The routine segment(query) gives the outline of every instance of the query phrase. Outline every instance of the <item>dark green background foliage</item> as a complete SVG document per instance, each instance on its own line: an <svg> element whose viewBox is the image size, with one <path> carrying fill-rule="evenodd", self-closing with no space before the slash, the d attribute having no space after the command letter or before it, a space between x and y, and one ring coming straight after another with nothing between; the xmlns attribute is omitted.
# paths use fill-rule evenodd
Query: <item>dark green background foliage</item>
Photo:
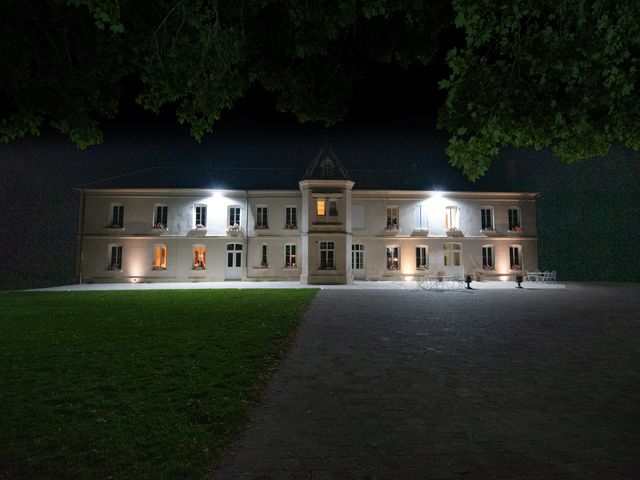
<svg viewBox="0 0 640 480"><path fill-rule="evenodd" d="M605 155L614 143L640 150L640 116L638 61L640 46L640 2L608 0L511 1L443 0L349 0L300 2L295 0L223 1L193 0L50 0L8 0L0 4L0 92L12 103L0 126L0 140L7 141L38 132L47 123L67 135L82 148L102 141L101 120L115 116L126 79L135 81L134 101L148 110L173 109L179 122L189 125L192 135L198 140L211 131L223 112L234 107L253 84L275 95L277 110L293 114L299 121L317 121L329 126L343 119L355 83L373 63L384 63L440 70L446 101L440 112L440 126L450 134L448 157L473 181L483 174L503 146L549 148L562 160L572 162ZM425 96L434 96L434 86L425 84Z"/></svg>

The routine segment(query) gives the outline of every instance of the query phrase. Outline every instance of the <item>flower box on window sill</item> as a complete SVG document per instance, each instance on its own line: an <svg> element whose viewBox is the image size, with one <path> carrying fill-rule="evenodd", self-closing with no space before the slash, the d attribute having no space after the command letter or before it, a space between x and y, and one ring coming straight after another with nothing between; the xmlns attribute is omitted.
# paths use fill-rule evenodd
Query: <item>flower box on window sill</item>
<svg viewBox="0 0 640 480"><path fill-rule="evenodd" d="M156 265L152 266L152 270L155 271L166 271L166 267L158 266L154 266Z"/></svg>
<svg viewBox="0 0 640 480"><path fill-rule="evenodd" d="M516 226L512 228L512 229L508 231L512 233L518 234L518 235L523 233L524 232L523 228L519 226Z"/></svg>
<svg viewBox="0 0 640 480"><path fill-rule="evenodd" d="M108 271L114 271L121 272L122 270L122 269L121 265L111 264L113 265L109 265L107 268Z"/></svg>
<svg viewBox="0 0 640 480"><path fill-rule="evenodd" d="M298 229L297 224L287 224L285 227L285 229L290 230L296 230Z"/></svg>
<svg viewBox="0 0 640 480"><path fill-rule="evenodd" d="M257 225L256 224L255 229L256 234L261 235L269 234L270 233L268 225Z"/></svg>
<svg viewBox="0 0 640 480"><path fill-rule="evenodd" d="M519 265L516 264L511 266L511 270L517 271L521 271L522 269L523 268Z"/></svg>
<svg viewBox="0 0 640 480"><path fill-rule="evenodd" d="M426 266L420 266L415 269L418 271L424 272L429 270L430 269Z"/></svg>
<svg viewBox="0 0 640 480"><path fill-rule="evenodd" d="M239 224L236 224L232 225L228 225L226 231L228 236L240 236L242 232L242 230Z"/></svg>
<svg viewBox="0 0 640 480"><path fill-rule="evenodd" d="M446 232L447 236L452 237L462 237L463 235L462 231L458 228L454 227L455 228L450 228L446 230Z"/></svg>
<svg viewBox="0 0 640 480"><path fill-rule="evenodd" d="M206 268L207 267L203 266L194 265L192 268L192 270L206 270Z"/></svg>
<svg viewBox="0 0 640 480"><path fill-rule="evenodd" d="M163 224L159 223L157 224L156 224L151 228L154 230L167 230L167 226Z"/></svg>
<svg viewBox="0 0 640 480"><path fill-rule="evenodd" d="M295 263L293 264L287 265L286 264L284 268L287 269L296 269L298 268L296 264Z"/></svg>
<svg viewBox="0 0 640 480"><path fill-rule="evenodd" d="M389 235L395 235L399 233L399 227L396 225L388 225L383 231L384 234Z"/></svg>
<svg viewBox="0 0 640 480"><path fill-rule="evenodd" d="M483 267L482 267L484 271L494 271L496 267L488 265L483 265Z"/></svg>
<svg viewBox="0 0 640 480"><path fill-rule="evenodd" d="M496 234L496 230L493 228L488 228L484 229L481 229L481 232L486 235L494 235Z"/></svg>

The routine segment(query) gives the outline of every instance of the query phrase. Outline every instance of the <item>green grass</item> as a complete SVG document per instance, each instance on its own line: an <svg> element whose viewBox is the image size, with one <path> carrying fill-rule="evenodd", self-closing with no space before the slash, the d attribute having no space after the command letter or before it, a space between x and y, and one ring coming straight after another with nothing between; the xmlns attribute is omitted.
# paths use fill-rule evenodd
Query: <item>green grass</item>
<svg viewBox="0 0 640 480"><path fill-rule="evenodd" d="M84 478L169 479L200 478L213 463L220 450L246 420L248 409L259 397L264 380L287 348L288 342L315 290L199 290L131 292L82 292L10 293L0 295L0 478Z"/></svg>

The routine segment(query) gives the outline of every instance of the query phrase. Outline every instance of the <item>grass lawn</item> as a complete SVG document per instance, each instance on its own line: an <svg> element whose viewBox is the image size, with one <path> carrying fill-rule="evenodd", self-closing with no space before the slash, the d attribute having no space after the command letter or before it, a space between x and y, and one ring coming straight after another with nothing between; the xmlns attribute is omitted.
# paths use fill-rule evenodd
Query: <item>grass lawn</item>
<svg viewBox="0 0 640 480"><path fill-rule="evenodd" d="M315 290L306 289L276 290L177 290L130 292L45 292L0 294L0 478L147 479L181 479L202 477L224 445L246 420L249 406L258 398L265 378L287 348L287 344Z"/></svg>

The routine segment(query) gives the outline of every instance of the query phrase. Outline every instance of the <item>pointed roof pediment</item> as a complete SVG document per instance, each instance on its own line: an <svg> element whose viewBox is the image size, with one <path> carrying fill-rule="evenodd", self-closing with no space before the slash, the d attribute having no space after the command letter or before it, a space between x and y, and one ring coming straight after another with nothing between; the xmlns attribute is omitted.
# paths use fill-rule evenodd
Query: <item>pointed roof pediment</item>
<svg viewBox="0 0 640 480"><path fill-rule="evenodd" d="M306 171L303 180L307 180L311 179L316 180L351 180L350 176L348 172L333 150L326 143L320 150L314 160L309 166Z"/></svg>

